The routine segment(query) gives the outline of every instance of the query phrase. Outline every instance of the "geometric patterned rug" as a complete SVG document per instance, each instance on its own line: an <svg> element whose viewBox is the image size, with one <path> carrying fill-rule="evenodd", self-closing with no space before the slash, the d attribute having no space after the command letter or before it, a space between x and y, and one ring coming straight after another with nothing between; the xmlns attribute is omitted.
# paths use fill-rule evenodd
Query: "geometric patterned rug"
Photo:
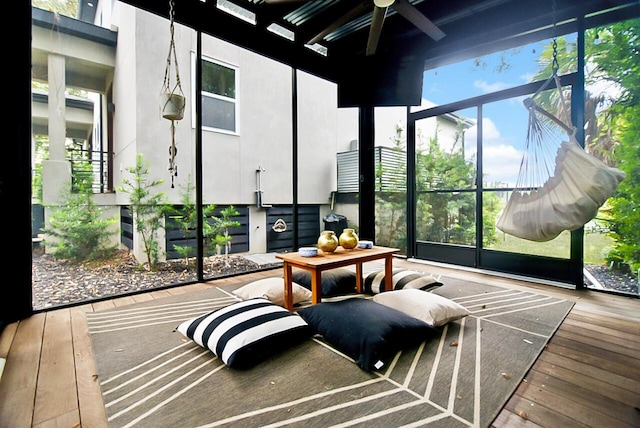
<svg viewBox="0 0 640 428"><path fill-rule="evenodd" d="M369 427L386 426L488 427L496 417L572 307L573 302L529 292L443 277L443 286L433 292L452 299L469 309L472 315L439 328L440 336L397 354L393 362L382 371L367 372L317 336L246 370L229 369L213 354L173 331L180 322L237 300L230 291L245 284L208 289L105 311L86 314L110 427L203 427L356 426Z"/></svg>

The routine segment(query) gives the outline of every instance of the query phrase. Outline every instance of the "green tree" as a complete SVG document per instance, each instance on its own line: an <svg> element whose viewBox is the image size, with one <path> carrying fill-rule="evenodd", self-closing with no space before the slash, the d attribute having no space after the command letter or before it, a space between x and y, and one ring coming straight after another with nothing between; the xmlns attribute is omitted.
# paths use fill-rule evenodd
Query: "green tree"
<svg viewBox="0 0 640 428"><path fill-rule="evenodd" d="M417 144L416 163L416 186L418 193L416 204L416 236L420 240L468 245L475 245L476 221L476 200L473 192L460 192L459 190L474 189L476 180L475 176L476 172L474 159L465 159L463 139L465 128L464 123L459 122L452 136L448 150L443 150L439 141L439 130L435 129L435 134L425 142L425 138L420 132L416 137ZM377 181L376 196L376 241L382 245L394 246L406 251L406 163L404 159L390 170L381 163L377 165L376 176ZM498 196L489 192L485 197L483 213L483 242L485 246L496 241L495 221L502 205ZM395 150L406 156L404 150L403 129L397 125L393 141Z"/></svg>
<svg viewBox="0 0 640 428"><path fill-rule="evenodd" d="M34 167L32 181L32 198L36 201L40 202L43 200L42 185L42 161L49 159L49 140L48 136L38 135L34 135L34 151L33 155Z"/></svg>
<svg viewBox="0 0 640 428"><path fill-rule="evenodd" d="M115 216L105 217L104 213L108 207L98 207L92 197L91 187L85 182L79 182L78 192L73 194L70 190L70 185L65 187L61 195L61 202L59 206L52 208L52 214L48 224L44 229L45 234L55 239L47 239L47 244L52 246L52 254L57 258L68 259L76 263L87 261L101 260L110 257L116 249L116 245L110 244L110 240L114 232L111 227L118 221Z"/></svg>
<svg viewBox="0 0 640 428"><path fill-rule="evenodd" d="M194 193L195 187L192 182L191 174L189 175L186 184L180 186L182 204L180 208L174 208L174 212L170 216L178 225L183 234L185 241L185 246L175 245L173 247L185 260L185 265L188 266L190 257L196 252L195 243L195 239L193 239L193 244L191 238L196 236L196 230L198 218L197 208L191 197ZM216 206L212 204L203 206L202 212L203 220L203 235L205 239L209 238L215 231L211 224L207 219L213 216Z"/></svg>
<svg viewBox="0 0 640 428"><path fill-rule="evenodd" d="M640 19L636 18L598 29L602 43L596 45L592 57L592 62L595 66L594 72L603 80L615 85L619 90L617 96L611 98L607 104L611 106L598 116L599 136L604 135L615 142L612 159L615 165L626 173L626 178L618 187L617 191L608 202L610 208L607 213L611 235L615 240L614 247L608 257L608 261L620 261L629 266L634 273L640 269L640 205L640 142L637 138L640 134Z"/></svg>
<svg viewBox="0 0 640 428"><path fill-rule="evenodd" d="M230 236L229 229L231 228L240 226L240 222L232 219L241 213L232 205L220 210L219 217L212 216L213 224L213 228L216 232L211 242L216 251L216 254L220 254L224 248L225 256L228 256L231 246L232 237Z"/></svg>
<svg viewBox="0 0 640 428"><path fill-rule="evenodd" d="M400 162L394 164L391 157L384 156L388 162L381 161L377 163L376 168L375 206L376 212L376 242L381 245L398 248L405 254L407 250L406 235L406 162L405 143L403 137L404 128L396 124L392 150L403 158Z"/></svg>
<svg viewBox="0 0 640 428"><path fill-rule="evenodd" d="M52 12L59 13L59 14L73 18L77 18L79 6L78 5L78 0L32 0L32 6L35 7Z"/></svg>
<svg viewBox="0 0 640 428"><path fill-rule="evenodd" d="M137 235L142 238L144 250L147 258L147 262L150 270L157 270L161 254L160 243L158 239L158 232L162 228L165 215L171 212L171 208L167 204L164 192L153 193L154 188L163 183L162 179L154 180L149 178L149 164L143 160L143 154L137 153L135 166L126 168L126 171L133 175L133 179L123 178L123 186L118 186L118 190L129 194L130 205Z"/></svg>
<svg viewBox="0 0 640 428"><path fill-rule="evenodd" d="M416 211L416 232L418 238L435 242L443 242L468 245L474 245L475 239L475 201L474 194L470 192L459 192L460 189L473 189L475 182L475 166L473 161L467 161L464 157L463 145L460 140L461 134L456 132L449 151L443 150L438 139L438 130L435 135L429 139L426 145L421 144L418 148L416 155L416 178L420 210Z"/></svg>
<svg viewBox="0 0 640 428"><path fill-rule="evenodd" d="M585 146L587 151L607 163L624 171L627 175L614 194L600 211L597 218L608 222L611 235L615 240L614 247L608 257L609 261L629 265L635 273L640 266L640 230L636 227L640 219L640 172L640 147L638 142L640 113L640 19L636 18L602 27L586 30L585 35L585 87L590 88L613 88L613 91L598 93L587 91L585 95ZM566 42L565 38L559 38L557 51L560 73L576 69L575 45ZM541 69L536 78L543 78L551 75L553 48L550 44L540 58ZM548 91L540 102L552 107L558 104L552 91ZM597 36L601 43L594 43Z"/></svg>

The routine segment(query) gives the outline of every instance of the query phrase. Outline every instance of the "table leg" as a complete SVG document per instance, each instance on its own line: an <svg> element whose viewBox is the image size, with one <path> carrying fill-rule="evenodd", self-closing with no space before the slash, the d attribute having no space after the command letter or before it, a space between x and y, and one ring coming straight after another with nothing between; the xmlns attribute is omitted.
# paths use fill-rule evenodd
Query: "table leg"
<svg viewBox="0 0 640 428"><path fill-rule="evenodd" d="M317 270L313 270L311 273L311 277L312 299L312 304L316 304L321 302L322 290L321 271Z"/></svg>
<svg viewBox="0 0 640 428"><path fill-rule="evenodd" d="M284 273L284 306L287 310L292 311L293 309L293 303L292 280L292 268L290 264L285 261L283 265Z"/></svg>
<svg viewBox="0 0 640 428"><path fill-rule="evenodd" d="M392 265L392 255L387 255L389 256L385 256L385 288L384 286L385 291L391 291L392 289L393 274Z"/></svg>
<svg viewBox="0 0 640 428"><path fill-rule="evenodd" d="M363 288L362 279L363 278L362 271L362 263L356 263L356 289L357 293L362 293Z"/></svg>

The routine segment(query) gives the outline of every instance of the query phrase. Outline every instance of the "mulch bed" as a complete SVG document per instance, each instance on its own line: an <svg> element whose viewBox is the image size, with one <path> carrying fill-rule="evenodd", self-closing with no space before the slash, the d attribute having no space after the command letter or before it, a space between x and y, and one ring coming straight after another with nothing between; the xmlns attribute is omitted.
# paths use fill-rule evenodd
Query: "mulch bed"
<svg viewBox="0 0 640 428"><path fill-rule="evenodd" d="M638 278L629 271L631 270L621 270L611 269L605 266L591 265L586 265L585 268L600 284L605 289L623 293L627 293L635 295L639 295L639 285ZM585 285L589 287L591 283L588 278L585 278Z"/></svg>
<svg viewBox="0 0 640 428"><path fill-rule="evenodd" d="M116 256L105 262L76 264L67 261L57 259L51 255L34 251L32 263L33 305L35 310L87 300L152 289L160 286L197 281L197 269L193 258L188 267L184 259L164 261L153 271L141 265L128 250L117 251ZM204 278L210 279L263 270L269 266L261 265L237 255L207 257L204 261Z"/></svg>
<svg viewBox="0 0 640 428"><path fill-rule="evenodd" d="M32 266L33 302L34 309L38 310L82 301L152 289L159 286L197 281L196 267L193 260L188 268L183 260L171 260L161 263L157 269L152 271L140 265L129 251L124 250L118 252L115 257L106 262L96 263L74 264L34 250ZM612 270L604 266L586 265L587 271L598 281L602 288L595 286L585 277L586 288L603 289L626 294L638 295L638 279L629 272ZM263 270L270 266L260 265L240 255L206 257L204 264L204 277L210 279Z"/></svg>

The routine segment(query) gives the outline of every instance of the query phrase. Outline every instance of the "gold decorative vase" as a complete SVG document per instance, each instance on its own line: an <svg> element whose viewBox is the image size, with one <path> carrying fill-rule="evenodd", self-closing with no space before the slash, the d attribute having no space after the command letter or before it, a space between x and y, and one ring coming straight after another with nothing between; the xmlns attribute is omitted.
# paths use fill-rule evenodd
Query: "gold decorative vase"
<svg viewBox="0 0 640 428"><path fill-rule="evenodd" d="M318 239L317 244L319 249L326 253L331 253L335 251L339 244L339 240L334 231L329 230L321 231L321 234Z"/></svg>
<svg viewBox="0 0 640 428"><path fill-rule="evenodd" d="M341 246L345 249L352 249L357 247L358 243L358 237L353 228L345 228L339 238L339 242Z"/></svg>

